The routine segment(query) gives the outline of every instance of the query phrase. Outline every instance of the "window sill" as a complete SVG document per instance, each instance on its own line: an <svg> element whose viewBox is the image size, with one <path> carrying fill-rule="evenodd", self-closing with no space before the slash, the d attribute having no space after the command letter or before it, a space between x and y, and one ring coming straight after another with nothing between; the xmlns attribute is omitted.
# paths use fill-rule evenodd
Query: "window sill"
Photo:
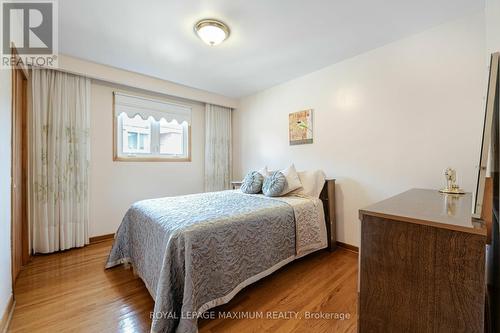
<svg viewBox="0 0 500 333"><path fill-rule="evenodd" d="M166 158L158 157L119 157L115 156L112 161L123 162L191 162L191 157L183 157L179 158L165 157Z"/></svg>

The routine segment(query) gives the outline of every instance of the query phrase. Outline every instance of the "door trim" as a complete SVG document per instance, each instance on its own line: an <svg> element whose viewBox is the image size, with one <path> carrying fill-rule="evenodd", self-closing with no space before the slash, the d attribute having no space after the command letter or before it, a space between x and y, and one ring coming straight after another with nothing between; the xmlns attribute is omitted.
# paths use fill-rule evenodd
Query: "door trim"
<svg viewBox="0 0 500 333"><path fill-rule="evenodd" d="M28 205L28 121L28 71L24 68L11 68L11 169L11 261L12 259L11 268L12 283L13 291L18 274L22 268L30 259L29 238ZM15 207L17 200L14 192L18 181L22 190L21 204L22 218L21 225L14 227ZM14 167L19 157L21 158L21 169L20 180L14 181L15 172ZM19 93L22 94L21 99L21 124L17 125L17 98ZM17 126L21 126L21 141L22 145L20 150L15 148L15 139L18 134ZM20 241L20 245L14 240L16 228L20 228L21 236ZM10 49L12 57L19 57L17 51L14 47ZM18 82L19 74L21 77L21 92L18 91ZM18 259L19 251L21 254L21 262L17 263ZM15 246L20 247L20 249L14 248Z"/></svg>

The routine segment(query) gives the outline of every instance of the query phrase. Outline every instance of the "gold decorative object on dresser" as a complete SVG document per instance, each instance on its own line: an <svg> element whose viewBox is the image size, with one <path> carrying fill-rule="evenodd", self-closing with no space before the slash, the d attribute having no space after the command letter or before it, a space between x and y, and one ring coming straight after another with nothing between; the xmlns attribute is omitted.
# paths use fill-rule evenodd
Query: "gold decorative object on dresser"
<svg viewBox="0 0 500 333"><path fill-rule="evenodd" d="M456 182L456 170L455 170L451 168L447 168L444 173L446 180L446 187L439 190L439 192L443 193L454 194L465 194L465 191L461 189L459 185Z"/></svg>
<svg viewBox="0 0 500 333"><path fill-rule="evenodd" d="M412 189L359 211L361 222L361 235L359 285L359 317L358 328L359 332L483 332L485 297L485 260L486 228L481 220L474 220L471 213L472 197L470 193L463 195L444 194L434 190Z"/></svg>

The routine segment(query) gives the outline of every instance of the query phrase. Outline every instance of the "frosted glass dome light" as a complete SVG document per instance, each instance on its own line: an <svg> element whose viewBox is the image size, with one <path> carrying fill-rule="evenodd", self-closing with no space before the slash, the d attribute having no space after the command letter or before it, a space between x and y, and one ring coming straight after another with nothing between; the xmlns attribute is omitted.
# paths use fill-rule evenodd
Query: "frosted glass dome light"
<svg viewBox="0 0 500 333"><path fill-rule="evenodd" d="M194 29L199 38L209 45L214 46L219 44L229 37L230 31L227 25L220 21L212 19L205 19L200 21L195 25Z"/></svg>

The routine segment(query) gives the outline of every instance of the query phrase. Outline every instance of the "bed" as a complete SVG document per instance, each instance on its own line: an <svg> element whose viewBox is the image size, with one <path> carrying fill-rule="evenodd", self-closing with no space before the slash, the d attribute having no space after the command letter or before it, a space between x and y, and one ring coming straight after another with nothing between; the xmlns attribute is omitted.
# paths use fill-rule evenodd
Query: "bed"
<svg viewBox="0 0 500 333"><path fill-rule="evenodd" d="M122 264L132 264L134 271L144 282L155 303L152 319L151 332L197 332L197 318L209 309L228 302L242 289L298 258L322 249L335 250L335 180L327 179L319 198L289 196L269 198L263 195L246 194L238 190L205 193L140 201L132 205L126 214L116 234L114 243L105 267L109 268Z"/></svg>

